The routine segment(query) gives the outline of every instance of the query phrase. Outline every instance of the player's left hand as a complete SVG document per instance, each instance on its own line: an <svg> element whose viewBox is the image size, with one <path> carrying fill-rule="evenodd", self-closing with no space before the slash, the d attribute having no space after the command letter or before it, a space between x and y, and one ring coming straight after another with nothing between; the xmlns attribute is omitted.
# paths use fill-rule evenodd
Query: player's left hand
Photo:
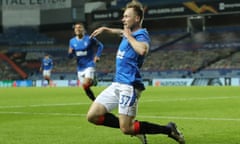
<svg viewBox="0 0 240 144"><path fill-rule="evenodd" d="M105 27L102 27L98 28L91 33L90 38L95 37L100 34L104 31Z"/></svg>
<svg viewBox="0 0 240 144"><path fill-rule="evenodd" d="M94 62L96 63L100 61L100 58L97 56L94 57Z"/></svg>

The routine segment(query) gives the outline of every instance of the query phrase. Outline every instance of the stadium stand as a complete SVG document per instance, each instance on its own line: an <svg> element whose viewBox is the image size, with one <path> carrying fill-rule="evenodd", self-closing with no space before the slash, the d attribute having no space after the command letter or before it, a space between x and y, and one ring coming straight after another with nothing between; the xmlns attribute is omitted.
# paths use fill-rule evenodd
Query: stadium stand
<svg viewBox="0 0 240 144"><path fill-rule="evenodd" d="M229 30L229 28L227 33L223 28L214 29L214 28L208 31L197 34L162 48L149 54L143 67L143 71L142 72L145 79L160 78L171 78L194 77L206 78L207 77L232 76L239 76L239 72L237 70L240 66L238 63L240 54L239 52L234 52L239 46L231 47L231 44L236 43L239 37L238 32ZM76 79L76 67L74 60L68 60L66 56L66 46L58 48L54 46L46 48L33 46L34 47L15 47L9 48L9 57L25 70L28 74L30 79L41 79L41 75L38 70L40 65L40 60L45 53L49 53L54 60L54 70L53 79ZM110 43L104 51L100 61L97 65L97 70L99 79L104 80L112 80L115 67L114 61L116 46ZM174 40L179 37L182 33L173 33L161 31L161 32L151 35L153 40L153 50L157 46ZM225 34L232 37L231 39L225 39ZM198 69L204 66L204 68L198 71ZM225 45L221 42L227 43ZM217 33L213 31L217 31Z"/></svg>
<svg viewBox="0 0 240 144"><path fill-rule="evenodd" d="M55 39L54 38L50 38L44 35L39 33L32 27L11 27L4 30L4 33L0 34L0 44L9 45L38 45L53 44L55 43Z"/></svg>
<svg viewBox="0 0 240 144"><path fill-rule="evenodd" d="M6 62L1 60L0 63L0 79L3 80L8 80L17 79L19 78L18 74L16 74L10 65Z"/></svg>

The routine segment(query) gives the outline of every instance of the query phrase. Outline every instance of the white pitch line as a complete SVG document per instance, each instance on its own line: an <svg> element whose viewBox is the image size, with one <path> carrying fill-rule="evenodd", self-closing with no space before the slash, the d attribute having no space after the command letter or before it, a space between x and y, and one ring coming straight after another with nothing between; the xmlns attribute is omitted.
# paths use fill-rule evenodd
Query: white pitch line
<svg viewBox="0 0 240 144"><path fill-rule="evenodd" d="M178 116L180 117L174 116L148 116L140 115L136 117L145 118L149 118L153 119L151 118L158 119L170 119L185 120L189 120L206 121L233 121L240 122L240 118L217 118L201 117L184 117ZM0 114L5 114L22 115L34 115L51 116L64 116L81 117L85 117L86 115L87 114L82 114L66 113L43 113L27 112L0 112Z"/></svg>
<svg viewBox="0 0 240 144"><path fill-rule="evenodd" d="M162 119L171 119L186 120L200 120L215 121L239 121L240 123L240 118L217 118L201 117L184 117L168 116L139 116L137 117L147 118Z"/></svg>
<svg viewBox="0 0 240 144"><path fill-rule="evenodd" d="M229 99L239 99L240 97L240 96L234 96L230 97L213 97L199 98L176 98L168 99L162 98L147 100L142 101L143 102L161 102L176 101L188 101L203 100L214 100ZM140 100L141 102L141 98Z"/></svg>
<svg viewBox="0 0 240 144"><path fill-rule="evenodd" d="M0 109L11 108L19 108L34 107L44 107L59 106L69 106L82 105L86 105L90 103L69 103L67 104L46 104L32 105L22 105L8 106L0 106Z"/></svg>
<svg viewBox="0 0 240 144"><path fill-rule="evenodd" d="M80 117L85 116L87 115L85 114L81 114L67 113L44 113L30 112L0 112L0 114L8 114L23 115L38 115L53 116L75 116L73 117L78 116L76 117L82 116Z"/></svg>
<svg viewBox="0 0 240 144"><path fill-rule="evenodd" d="M173 99L175 98L169 99L160 98L156 99L148 100L141 101L141 98L139 102L141 103L150 102L160 102L177 101L186 101L203 100L210 100L231 99L237 98L238 100L240 97L240 96L234 96L230 97L214 97L198 98L181 98ZM31 105L23 105L7 106L0 106L0 109L3 109L8 108L6 109L13 108L18 108L35 107L43 107L60 106L68 106L83 105L87 105L91 103L69 103L67 104L47 104Z"/></svg>

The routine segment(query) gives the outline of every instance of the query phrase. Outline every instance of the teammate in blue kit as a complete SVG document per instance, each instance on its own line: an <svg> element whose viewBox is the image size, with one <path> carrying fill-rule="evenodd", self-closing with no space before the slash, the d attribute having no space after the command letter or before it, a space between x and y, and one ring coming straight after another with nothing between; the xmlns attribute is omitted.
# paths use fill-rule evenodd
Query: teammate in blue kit
<svg viewBox="0 0 240 144"><path fill-rule="evenodd" d="M93 85L94 80L96 61L97 63L100 59L101 54L103 49L103 44L95 38L91 37L87 34L86 33L83 23L76 23L74 26L74 31L76 36L70 39L69 45L68 56L70 58L76 57L77 61L77 71L78 79L82 82L82 86L84 90L87 95L92 101L96 99L95 98L93 91L89 88ZM94 48L96 47L98 48L96 54L95 53Z"/></svg>
<svg viewBox="0 0 240 144"><path fill-rule="evenodd" d="M116 59L116 72L114 82L108 87L103 91L100 94L92 104L88 112L87 117L88 121L94 124L98 125L102 125L114 128L119 128L123 133L129 135L136 136L141 139L142 144L147 144L146 134L164 134L175 140L180 144L184 144L185 142L183 135L178 131L175 123L171 122L167 125L161 125L148 122L144 121L138 121L134 119L137 113L137 107L141 92L145 89L142 80L140 73L140 69L144 61L144 56L148 53L149 49L150 41L149 35L146 29L142 28L142 24L144 16L144 11L141 3L136 1L132 1L126 5L123 16L122 21L123 25L123 29L117 29L105 27L101 27L95 30L90 36L94 37L104 32L115 34L122 36L122 40L118 48ZM119 116L118 118L110 112L117 107Z"/></svg>
<svg viewBox="0 0 240 144"><path fill-rule="evenodd" d="M43 77L46 81L47 80L49 86L51 82L51 72L53 68L53 61L49 56L48 54L45 54L44 58L42 60L41 64L40 71L42 71Z"/></svg>

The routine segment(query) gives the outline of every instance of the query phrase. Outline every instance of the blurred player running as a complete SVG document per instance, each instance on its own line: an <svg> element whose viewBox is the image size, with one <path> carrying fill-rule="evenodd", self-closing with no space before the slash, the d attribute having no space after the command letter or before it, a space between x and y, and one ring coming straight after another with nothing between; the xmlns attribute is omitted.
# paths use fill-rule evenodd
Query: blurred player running
<svg viewBox="0 0 240 144"><path fill-rule="evenodd" d="M49 86L51 83L51 72L53 68L53 61L49 56L48 54L45 54L44 58L42 60L41 64L40 71L42 71L42 74L45 81L46 79Z"/></svg>
<svg viewBox="0 0 240 144"><path fill-rule="evenodd" d="M77 62L77 72L78 78L81 83L84 90L87 95L92 101L96 99L95 98L93 91L89 88L94 84L95 70L96 62L100 60L100 58L103 48L103 44L95 38L94 37L90 37L88 36L90 35L86 34L85 29L83 23L77 23L74 25L74 29L75 37L71 38L69 44L68 57L72 59L75 55ZM96 47L98 48L96 54L95 53L94 48Z"/></svg>

